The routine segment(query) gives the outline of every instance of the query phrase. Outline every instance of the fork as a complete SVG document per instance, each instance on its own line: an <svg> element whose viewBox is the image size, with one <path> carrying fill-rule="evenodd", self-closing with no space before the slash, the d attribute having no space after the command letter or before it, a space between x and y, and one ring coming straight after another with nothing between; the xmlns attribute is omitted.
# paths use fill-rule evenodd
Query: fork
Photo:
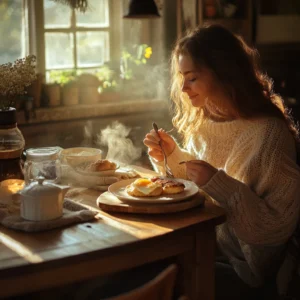
<svg viewBox="0 0 300 300"><path fill-rule="evenodd" d="M164 165L166 172L167 177L174 178L174 176L170 168L167 163L167 157L161 142L161 138L158 142L161 148L164 158ZM153 121L152 126L153 128L159 137L160 137L159 135L158 128L157 124L154 122Z"/></svg>

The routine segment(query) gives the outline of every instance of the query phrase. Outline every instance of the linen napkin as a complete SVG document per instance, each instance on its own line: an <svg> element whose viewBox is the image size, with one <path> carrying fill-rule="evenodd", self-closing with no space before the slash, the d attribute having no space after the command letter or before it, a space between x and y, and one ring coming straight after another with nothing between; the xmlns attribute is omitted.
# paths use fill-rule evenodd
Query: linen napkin
<svg viewBox="0 0 300 300"><path fill-rule="evenodd" d="M8 228L19 230L27 232L35 232L44 231L69 225L79 223L95 220L96 214L97 216L97 211L90 210L84 206L77 203L69 199L65 199L63 205L63 213L62 217L53 220L41 221L31 221L23 219L20 215L20 203L19 199L16 194L9 197L0 198L0 224Z"/></svg>

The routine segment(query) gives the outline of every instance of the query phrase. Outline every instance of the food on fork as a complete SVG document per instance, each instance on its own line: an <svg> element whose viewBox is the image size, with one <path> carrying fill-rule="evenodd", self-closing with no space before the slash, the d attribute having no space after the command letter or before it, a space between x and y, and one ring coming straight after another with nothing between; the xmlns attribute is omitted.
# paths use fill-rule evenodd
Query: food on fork
<svg viewBox="0 0 300 300"><path fill-rule="evenodd" d="M136 197L158 196L162 195L163 190L162 185L159 183L153 182L149 179L145 178L139 178L126 187L126 192L130 195Z"/></svg>
<svg viewBox="0 0 300 300"><path fill-rule="evenodd" d="M86 167L85 171L96 172L106 171L110 170L114 170L118 167L117 166L115 163L105 159L100 159L90 164Z"/></svg>
<svg viewBox="0 0 300 300"><path fill-rule="evenodd" d="M168 178L161 176L156 177L151 178L151 179L152 182L161 184L163 189L163 194L176 194L180 193L184 191L185 185L175 179Z"/></svg>

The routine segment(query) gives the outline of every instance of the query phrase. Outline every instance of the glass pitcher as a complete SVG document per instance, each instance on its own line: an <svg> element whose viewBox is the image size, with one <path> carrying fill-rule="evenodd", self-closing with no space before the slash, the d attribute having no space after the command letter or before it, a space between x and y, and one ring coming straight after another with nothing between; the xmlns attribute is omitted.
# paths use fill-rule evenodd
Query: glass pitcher
<svg viewBox="0 0 300 300"><path fill-rule="evenodd" d="M20 130L18 129L16 119L16 108L10 108L7 110L0 110L0 181L7 179L23 179L23 175L21 165L21 159L20 161L21 154L25 145L25 141L23 136Z"/></svg>

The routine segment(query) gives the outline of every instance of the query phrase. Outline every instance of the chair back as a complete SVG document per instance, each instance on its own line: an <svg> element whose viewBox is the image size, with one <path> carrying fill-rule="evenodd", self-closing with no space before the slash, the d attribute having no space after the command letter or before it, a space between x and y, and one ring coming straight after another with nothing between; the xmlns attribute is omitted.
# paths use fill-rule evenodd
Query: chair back
<svg viewBox="0 0 300 300"><path fill-rule="evenodd" d="M178 267L174 264L169 266L154 278L145 284L133 290L117 296L105 300L172 300L173 296L174 289L176 277L178 271Z"/></svg>
<svg viewBox="0 0 300 300"><path fill-rule="evenodd" d="M296 280L299 281L300 277L300 218L295 229L293 234L287 243L287 247L286 249L285 256L281 264L277 273L277 289L279 294L282 298L287 297L286 299L299 299L294 297L288 298L291 294L291 283ZM297 155L297 163L300 167L300 144L299 141L296 145ZM298 289L298 295L300 298L300 289ZM296 195L299 201L300 201L300 196Z"/></svg>

